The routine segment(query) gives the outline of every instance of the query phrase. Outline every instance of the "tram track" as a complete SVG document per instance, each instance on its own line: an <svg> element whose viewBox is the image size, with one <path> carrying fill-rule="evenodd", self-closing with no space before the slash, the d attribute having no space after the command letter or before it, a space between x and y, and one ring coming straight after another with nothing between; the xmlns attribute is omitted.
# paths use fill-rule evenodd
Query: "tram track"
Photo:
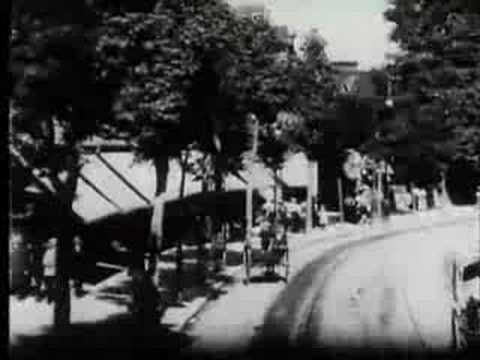
<svg viewBox="0 0 480 360"><path fill-rule="evenodd" d="M428 224L423 224L405 229L378 234L336 246L328 250L320 257L311 261L293 276L290 284L283 290L268 310L264 319L264 325L257 336L255 343L261 343L262 339L274 338L278 341L292 345L298 345L303 346L309 343L309 330L313 315L313 305L320 302L331 275L339 267L346 263L350 255L357 249L372 244L377 244L399 236L406 236L429 230L434 227L439 228L446 228L461 223L468 223L474 220L472 216L461 216L451 220L442 222L438 221ZM308 276L309 282L315 286L302 300L287 300L287 294L299 293L294 284L300 282L305 275L314 272L318 273L316 277ZM422 334L421 327L415 317L414 311L407 297L404 298L406 310L418 339L424 349L428 349L428 343ZM309 253L316 244L310 244L294 253L294 257L301 257L301 253ZM283 330L273 329L278 326ZM316 321L320 320L316 316ZM288 328L284 328L288 324Z"/></svg>

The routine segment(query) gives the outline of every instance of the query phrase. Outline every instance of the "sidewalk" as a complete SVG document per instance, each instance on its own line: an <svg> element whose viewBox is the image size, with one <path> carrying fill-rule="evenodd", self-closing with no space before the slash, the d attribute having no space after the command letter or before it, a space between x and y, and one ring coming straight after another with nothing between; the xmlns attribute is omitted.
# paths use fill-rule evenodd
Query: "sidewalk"
<svg viewBox="0 0 480 360"><path fill-rule="evenodd" d="M444 222L448 217L449 221L466 218L473 218L475 212L475 208L444 207L446 208L437 209L421 212L398 215L392 215L388 221L381 220L377 221L370 225L357 225L345 223L339 223L325 229L315 229L307 234L303 233L291 234L289 244L292 253L298 252L320 242L324 244L324 251L334 246L350 242L361 240L367 237L371 237L385 235L392 232L397 232L411 230ZM173 308L169 308L162 319L162 323L170 325L177 331L182 331L195 316L200 313L209 300L209 296L197 299L193 302L189 304L183 309ZM236 266L228 266L223 272L226 278L231 280L240 281L243 279L243 267L241 264ZM241 254L243 247L243 243L232 243L227 245L230 252L238 252ZM226 281L219 281L215 286L215 292L218 292L229 283Z"/></svg>
<svg viewBox="0 0 480 360"><path fill-rule="evenodd" d="M161 325L171 333L181 332L192 318L201 311L208 301L226 290L226 286L243 278L242 254L243 245L240 241L227 245L227 265L223 271L217 274L210 274L205 285L199 287L194 248L184 247L184 257L183 300L180 304L173 300L172 293L176 278L174 266L174 249L162 253L159 266L161 275L159 290L162 300L168 304L161 317ZM307 234L291 234L290 239L291 252L297 252L319 242L324 243L326 249L339 244L357 240L369 236L374 236L431 225L443 222L446 217L450 220L474 216L474 208L450 208L431 210L427 212L392 216L388 222L379 222L369 225L338 224L324 230L316 229ZM125 272L120 272L94 287L89 289L89 293L81 298L72 297L72 324L88 324L95 326L109 320L128 316L127 304L131 301L128 290L130 279ZM35 337L49 332L51 328L53 307L30 297L22 301L10 296L10 343L15 345L25 337Z"/></svg>

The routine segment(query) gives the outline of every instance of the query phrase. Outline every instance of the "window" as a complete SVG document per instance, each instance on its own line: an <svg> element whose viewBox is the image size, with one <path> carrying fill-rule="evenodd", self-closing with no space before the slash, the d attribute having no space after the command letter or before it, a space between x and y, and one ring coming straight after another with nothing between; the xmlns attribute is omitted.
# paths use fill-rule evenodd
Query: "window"
<svg viewBox="0 0 480 360"><path fill-rule="evenodd" d="M251 14L251 19L256 22L259 22L263 20L264 18L264 16L262 12L256 12Z"/></svg>

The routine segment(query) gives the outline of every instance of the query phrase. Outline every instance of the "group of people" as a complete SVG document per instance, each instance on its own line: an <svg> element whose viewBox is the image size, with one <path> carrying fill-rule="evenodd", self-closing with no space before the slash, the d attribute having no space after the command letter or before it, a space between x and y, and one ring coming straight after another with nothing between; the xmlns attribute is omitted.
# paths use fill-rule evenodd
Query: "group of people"
<svg viewBox="0 0 480 360"><path fill-rule="evenodd" d="M288 202L280 201L278 202L276 212L275 209L275 204L271 201L267 201L263 206L260 212L257 216L257 223L258 223L267 218L271 220L275 218L290 231L295 232L299 232L303 227L306 215L306 204L304 203L300 204L296 198L292 197Z"/></svg>
<svg viewBox="0 0 480 360"><path fill-rule="evenodd" d="M286 201L279 201L277 204L277 208L276 215L280 222L290 231L294 233L302 231L305 227L307 212L307 206L306 202L299 203L297 198L293 197ZM314 199L312 202L312 215L313 225L324 228L328 225L328 218L326 209L323 204L319 204ZM261 219L267 216L272 217L272 214L275 213L275 207L272 201L266 201L258 218Z"/></svg>
<svg viewBox="0 0 480 360"><path fill-rule="evenodd" d="M12 292L22 298L30 295L35 296L39 300L46 299L48 303L54 301L57 284L57 274L58 270L57 265L58 237L51 237L45 242L27 242L19 232L12 232L10 242L10 287ZM85 270L85 253L82 240L79 236L75 236L73 240L71 251L70 272L73 283L73 287L77 296L81 296L83 292L83 286Z"/></svg>

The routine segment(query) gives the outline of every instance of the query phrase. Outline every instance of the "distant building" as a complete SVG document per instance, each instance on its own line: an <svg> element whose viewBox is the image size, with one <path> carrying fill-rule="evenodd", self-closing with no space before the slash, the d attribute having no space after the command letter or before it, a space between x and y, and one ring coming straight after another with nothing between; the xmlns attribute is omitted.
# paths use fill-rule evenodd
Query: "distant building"
<svg viewBox="0 0 480 360"><path fill-rule="evenodd" d="M334 69L335 73L335 77L340 93L345 94L350 94L356 90L357 80L358 82L358 76L360 72L358 69L358 62L354 61L337 61L330 63Z"/></svg>
<svg viewBox="0 0 480 360"><path fill-rule="evenodd" d="M383 98L379 98L379 91L374 83L372 71L363 71L358 69L358 61L335 61L330 64L334 67L336 81L341 94L354 96L363 101L377 101L383 102Z"/></svg>
<svg viewBox="0 0 480 360"><path fill-rule="evenodd" d="M344 73L356 73L360 70L358 70L359 63L356 61L332 61L331 64L337 71Z"/></svg>
<svg viewBox="0 0 480 360"><path fill-rule="evenodd" d="M271 11L265 3L265 1L259 0L227 0L237 14L242 17L247 17L255 21L262 21L271 22ZM296 38L295 34L285 25L274 25L275 32L279 39L283 41L293 50L295 38Z"/></svg>
<svg viewBox="0 0 480 360"><path fill-rule="evenodd" d="M241 1L237 0L227 0L237 12L241 16L248 17L252 19L257 21L262 20L270 22L271 16L271 12L262 0L245 0Z"/></svg>

